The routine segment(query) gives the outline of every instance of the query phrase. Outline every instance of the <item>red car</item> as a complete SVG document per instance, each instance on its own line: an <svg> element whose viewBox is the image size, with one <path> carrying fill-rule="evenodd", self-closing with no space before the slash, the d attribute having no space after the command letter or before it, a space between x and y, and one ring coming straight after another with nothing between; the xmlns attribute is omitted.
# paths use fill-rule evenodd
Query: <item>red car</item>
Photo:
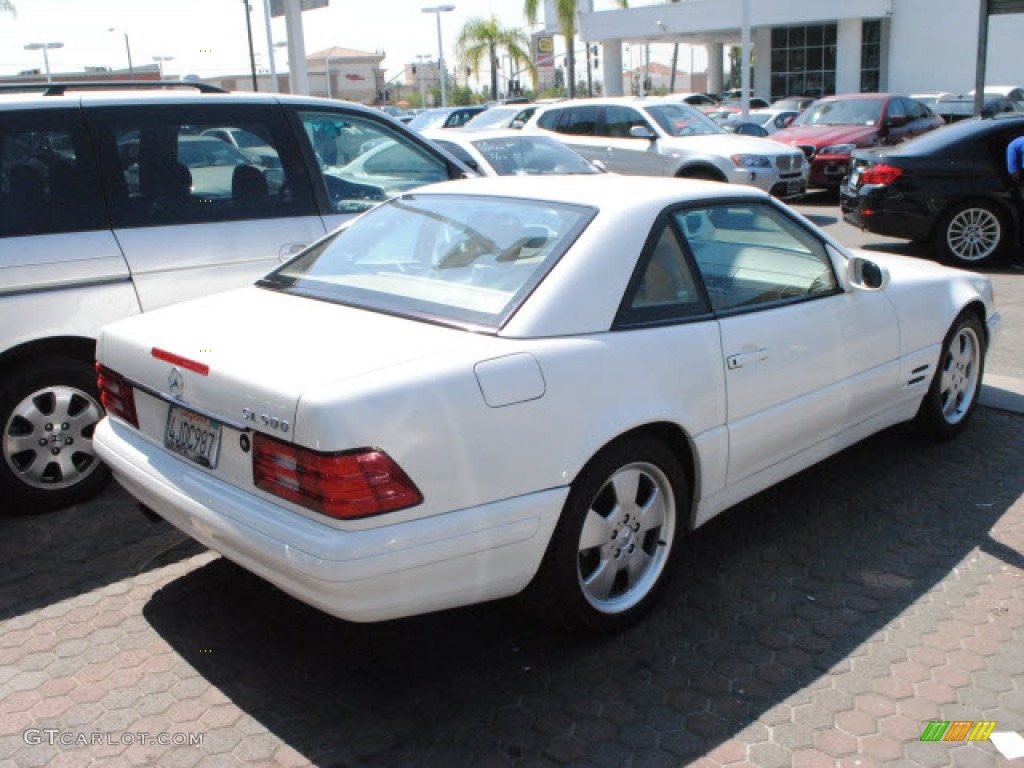
<svg viewBox="0 0 1024 768"><path fill-rule="evenodd" d="M943 125L943 120L922 103L902 95L885 93L867 93L832 96L816 101L787 128L769 135L772 140L800 147L810 162L809 187L838 188L848 172L851 152L858 148L895 144Z"/></svg>

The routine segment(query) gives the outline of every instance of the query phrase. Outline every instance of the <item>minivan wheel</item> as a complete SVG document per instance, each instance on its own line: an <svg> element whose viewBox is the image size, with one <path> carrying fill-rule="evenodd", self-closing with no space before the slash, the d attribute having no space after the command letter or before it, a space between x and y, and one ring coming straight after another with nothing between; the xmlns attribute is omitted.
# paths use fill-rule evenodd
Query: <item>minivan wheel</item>
<svg viewBox="0 0 1024 768"><path fill-rule="evenodd" d="M3 457L0 467L0 491L7 502L3 508L12 514L31 514L66 506L86 499L96 494L106 482L110 474L95 454L92 441L94 428L104 414L91 365L64 358L49 358L32 362L13 372L0 387L0 447Z"/></svg>
<svg viewBox="0 0 1024 768"><path fill-rule="evenodd" d="M974 268L994 262L1002 253L1007 242L1012 240L1010 228L1002 211L991 203L983 201L968 201L953 208L943 216L936 233L936 244L946 260L955 265L968 268Z"/></svg>
<svg viewBox="0 0 1024 768"><path fill-rule="evenodd" d="M612 444L593 458L574 482L540 570L531 585L530 595L546 618L565 629L590 633L603 633L618 630L637 620L651 608L663 587L673 562L681 529L688 517L689 501L688 483L676 457L663 443L652 438L631 437Z"/></svg>

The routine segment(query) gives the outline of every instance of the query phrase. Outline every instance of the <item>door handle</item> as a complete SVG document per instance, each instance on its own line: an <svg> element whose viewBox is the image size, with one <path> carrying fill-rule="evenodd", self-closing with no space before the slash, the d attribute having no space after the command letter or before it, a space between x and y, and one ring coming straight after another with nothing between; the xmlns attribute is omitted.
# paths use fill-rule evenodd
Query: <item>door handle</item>
<svg viewBox="0 0 1024 768"><path fill-rule="evenodd" d="M279 250L279 261L283 263L288 260L294 255L307 247L308 243L285 243Z"/></svg>
<svg viewBox="0 0 1024 768"><path fill-rule="evenodd" d="M746 365L762 361L767 359L768 353L766 349L762 348L752 352L735 354L731 355L726 358L727 368L731 370L740 368Z"/></svg>

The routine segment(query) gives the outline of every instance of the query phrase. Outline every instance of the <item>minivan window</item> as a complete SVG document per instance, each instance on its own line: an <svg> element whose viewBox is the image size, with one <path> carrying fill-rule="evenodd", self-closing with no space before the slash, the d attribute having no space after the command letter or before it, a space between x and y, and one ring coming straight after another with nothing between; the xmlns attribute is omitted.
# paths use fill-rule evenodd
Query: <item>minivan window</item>
<svg viewBox="0 0 1024 768"><path fill-rule="evenodd" d="M387 124L353 113L309 111L299 111L298 115L312 146L321 174L320 178L331 213L362 212L389 198L416 187L448 180L450 172L444 160Z"/></svg>
<svg viewBox="0 0 1024 768"><path fill-rule="evenodd" d="M140 108L98 108L89 112L89 119L98 138L103 169L109 190L115 227L170 225L292 216L317 215L308 178L283 112L273 107L244 109L189 105ZM260 143L254 145L251 139L242 147L229 140L231 135L256 137Z"/></svg>
<svg viewBox="0 0 1024 768"><path fill-rule="evenodd" d="M590 136L598 135L597 127L600 116L600 108L596 106L582 106L578 107L570 107L563 111L564 116L558 131L566 134Z"/></svg>
<svg viewBox="0 0 1024 768"><path fill-rule="evenodd" d="M603 135L615 138L629 138L631 127L648 127L647 123L637 110L619 105L609 105L605 111L605 128Z"/></svg>
<svg viewBox="0 0 1024 768"><path fill-rule="evenodd" d="M0 126L0 237L19 236L104 229L108 227L98 176L88 141L76 112L65 110L41 110L27 113L6 112Z"/></svg>

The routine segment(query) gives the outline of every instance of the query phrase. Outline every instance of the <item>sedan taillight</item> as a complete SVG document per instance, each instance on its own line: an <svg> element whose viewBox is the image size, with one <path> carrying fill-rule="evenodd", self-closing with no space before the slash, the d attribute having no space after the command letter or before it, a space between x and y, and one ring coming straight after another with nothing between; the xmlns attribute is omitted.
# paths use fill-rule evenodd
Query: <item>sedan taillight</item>
<svg viewBox="0 0 1024 768"><path fill-rule="evenodd" d="M134 391L130 383L122 376L97 362L95 368L97 375L97 385L100 392L102 405L108 413L116 416L127 422L137 429L139 425L134 397Z"/></svg>
<svg viewBox="0 0 1024 768"><path fill-rule="evenodd" d="M345 520L362 518L415 506L423 501L422 494L411 480L391 458L382 451L370 448L337 454L326 454L275 440L256 432L253 445L253 468L255 485L262 490L333 518Z"/></svg>
<svg viewBox="0 0 1024 768"><path fill-rule="evenodd" d="M892 166L883 164L879 164L870 167L863 172L861 176L861 181L862 185L887 185L891 184L899 178L903 173L902 169Z"/></svg>

